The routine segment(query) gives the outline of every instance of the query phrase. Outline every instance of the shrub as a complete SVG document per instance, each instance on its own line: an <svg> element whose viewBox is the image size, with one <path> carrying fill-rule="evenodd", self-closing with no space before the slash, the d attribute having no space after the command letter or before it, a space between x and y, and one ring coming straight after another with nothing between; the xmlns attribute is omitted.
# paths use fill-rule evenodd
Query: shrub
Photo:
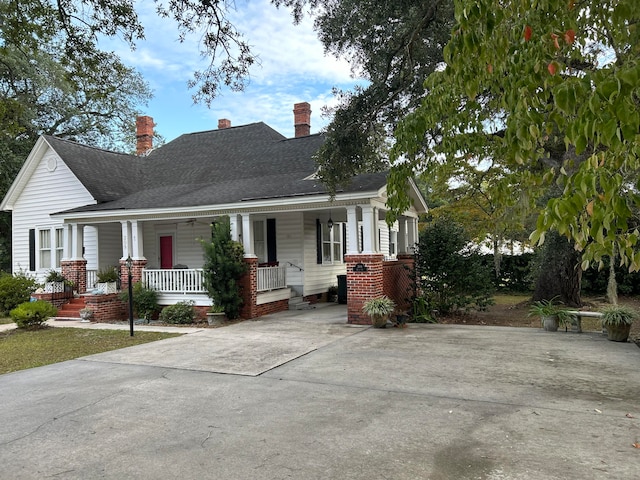
<svg viewBox="0 0 640 480"><path fill-rule="evenodd" d="M19 328L36 328L41 326L50 317L57 315L57 308L56 308L48 302L39 300L40 301L26 302L19 305L10 312L10 315Z"/></svg>
<svg viewBox="0 0 640 480"><path fill-rule="evenodd" d="M31 294L36 290L37 285L34 279L30 278L23 274L13 276L9 274L0 274L0 314L7 315L13 309L24 302L28 302Z"/></svg>
<svg viewBox="0 0 640 480"><path fill-rule="evenodd" d="M195 316L194 301L182 301L164 308L161 312L159 318L163 322L173 324L189 324L194 323L196 314Z"/></svg>
<svg viewBox="0 0 640 480"><path fill-rule="evenodd" d="M448 218L444 217L432 221L421 234L416 254L415 277L418 288L431 308L443 314L471 307L482 309L490 304L493 291L491 279L491 268L483 263L481 256L472 245L471 240L461 225Z"/></svg>
<svg viewBox="0 0 640 480"><path fill-rule="evenodd" d="M47 277L45 278L45 282L55 282L59 283L61 282L65 282L65 278L64 277L61 273L57 271L52 269L48 273Z"/></svg>
<svg viewBox="0 0 640 480"><path fill-rule="evenodd" d="M212 223L212 237L211 242L202 242L205 261L203 274L205 287L214 304L221 306L229 319L234 319L238 317L243 300L240 290L239 280L246 271L247 267L243 259L244 252L242 244L231 239L230 228L230 221L228 216L222 216Z"/></svg>
<svg viewBox="0 0 640 480"><path fill-rule="evenodd" d="M148 321L152 318L154 314L161 310L158 301L158 293L154 290L147 288L140 282L136 282L133 286L133 305L135 314L139 318L143 318ZM128 289L120 293L120 299L125 302L129 301Z"/></svg>

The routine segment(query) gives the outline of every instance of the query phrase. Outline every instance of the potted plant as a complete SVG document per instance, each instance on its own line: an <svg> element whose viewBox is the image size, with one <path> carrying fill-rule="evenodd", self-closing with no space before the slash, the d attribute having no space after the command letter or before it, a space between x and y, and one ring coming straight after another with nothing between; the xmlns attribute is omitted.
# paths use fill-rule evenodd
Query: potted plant
<svg viewBox="0 0 640 480"><path fill-rule="evenodd" d="M372 325L376 328L385 328L390 316L394 311L396 307L395 302L386 296L371 299L365 302L362 309L364 313L370 316L372 320Z"/></svg>
<svg viewBox="0 0 640 480"><path fill-rule="evenodd" d="M612 305L602 310L602 325L607 331L607 336L608 340L619 342L626 342L629 336L632 323L638 316L638 312L630 307L622 305Z"/></svg>
<svg viewBox="0 0 640 480"><path fill-rule="evenodd" d="M226 319L226 315L224 309L221 305L217 305L213 304L210 308L208 312L206 312L207 317L207 321L210 326L220 325L223 324Z"/></svg>
<svg viewBox="0 0 640 480"><path fill-rule="evenodd" d="M90 322L93 317L94 313L94 311L90 308L86 307L79 310L79 314L81 318L81 322L86 323L86 322Z"/></svg>
<svg viewBox="0 0 640 480"><path fill-rule="evenodd" d="M48 272L47 278L46 276L45 280L45 284L44 289L45 293L59 293L64 292L65 288L65 279L63 275L59 272L53 269Z"/></svg>
<svg viewBox="0 0 640 480"><path fill-rule="evenodd" d="M555 297L554 299L537 301L532 304L529 311L529 315L536 315L540 316L542 324L544 330L553 332L557 331L560 324L565 325L571 321L571 315L563 308L557 304L554 303Z"/></svg>
<svg viewBox="0 0 640 480"><path fill-rule="evenodd" d="M117 283L119 279L118 270L114 267L108 267L98 271L97 278L96 289L101 291L104 294L108 294L117 293Z"/></svg>

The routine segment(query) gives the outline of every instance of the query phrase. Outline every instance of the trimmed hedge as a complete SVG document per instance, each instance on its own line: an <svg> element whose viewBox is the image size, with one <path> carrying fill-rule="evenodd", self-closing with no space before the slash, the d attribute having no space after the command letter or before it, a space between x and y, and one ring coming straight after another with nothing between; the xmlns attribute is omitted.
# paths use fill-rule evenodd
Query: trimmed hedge
<svg viewBox="0 0 640 480"><path fill-rule="evenodd" d="M26 302L11 310L10 315L19 328L32 328L42 326L48 318L56 316L58 311L56 307L45 301L40 300L32 302Z"/></svg>

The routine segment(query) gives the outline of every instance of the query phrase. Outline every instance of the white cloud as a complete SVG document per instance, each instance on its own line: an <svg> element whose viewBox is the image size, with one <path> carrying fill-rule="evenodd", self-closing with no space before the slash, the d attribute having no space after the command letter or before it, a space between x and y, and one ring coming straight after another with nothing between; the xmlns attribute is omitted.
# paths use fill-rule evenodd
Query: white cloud
<svg viewBox="0 0 640 480"><path fill-rule="evenodd" d="M207 60L200 57L197 35L188 36L181 44L177 39L177 27L173 21L158 17L152 2L138 2L137 9L145 30L146 39L138 43L136 50L130 51L124 43L109 39L105 40L102 46L115 51L125 63L138 69L154 90L155 97L145 113L154 117L159 132L169 141L183 133L217 128L217 119L229 118L234 126L263 121L288 137L293 136L293 104L307 100L312 106L312 132L317 132L329 122L322 117L322 107L336 104L331 92L333 85L348 90L359 81L351 78L350 65L345 61L326 56L313 28L313 20L306 16L300 25L295 25L288 9L277 9L267 0L236 1L237 10L230 13L230 20L245 37L261 61L251 71L250 81L244 92L223 91L208 110L204 105L192 105L191 92L186 85L194 70L205 68Z"/></svg>

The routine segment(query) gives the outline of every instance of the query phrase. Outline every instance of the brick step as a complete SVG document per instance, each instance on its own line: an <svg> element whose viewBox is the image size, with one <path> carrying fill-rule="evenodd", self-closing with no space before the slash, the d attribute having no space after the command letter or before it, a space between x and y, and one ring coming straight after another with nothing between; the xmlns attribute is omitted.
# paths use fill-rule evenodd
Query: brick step
<svg viewBox="0 0 640 480"><path fill-rule="evenodd" d="M70 302L63 304L59 310L57 317L66 318L80 318L79 311L85 307L86 305L84 298L73 298Z"/></svg>

